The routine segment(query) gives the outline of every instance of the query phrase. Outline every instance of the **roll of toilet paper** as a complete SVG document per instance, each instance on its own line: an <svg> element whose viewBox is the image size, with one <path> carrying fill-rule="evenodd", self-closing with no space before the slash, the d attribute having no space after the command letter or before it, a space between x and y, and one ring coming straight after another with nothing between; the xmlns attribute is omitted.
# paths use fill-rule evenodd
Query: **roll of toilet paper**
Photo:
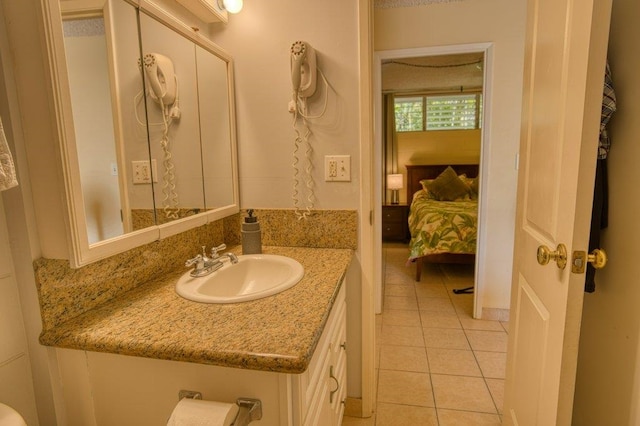
<svg viewBox="0 0 640 426"><path fill-rule="evenodd" d="M182 398L175 407L166 426L228 426L232 424L238 412L239 408L235 403L226 403L214 401L198 400L190 398Z"/></svg>
<svg viewBox="0 0 640 426"><path fill-rule="evenodd" d="M26 426L26 422L24 420L17 411L6 405L0 402L0 426Z"/></svg>

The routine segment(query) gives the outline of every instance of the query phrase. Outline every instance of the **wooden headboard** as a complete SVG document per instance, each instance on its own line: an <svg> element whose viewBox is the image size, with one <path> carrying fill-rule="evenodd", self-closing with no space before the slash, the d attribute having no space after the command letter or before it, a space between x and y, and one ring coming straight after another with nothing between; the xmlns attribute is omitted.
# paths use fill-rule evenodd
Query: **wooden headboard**
<svg viewBox="0 0 640 426"><path fill-rule="evenodd" d="M420 181L424 179L434 179L440 175L449 165L446 164L444 165L406 165L407 173L407 203L410 204L413 198L413 194L422 188ZM467 165L450 165L455 170L458 175L465 174L470 178L475 178L478 174L479 168L477 164L471 164Z"/></svg>

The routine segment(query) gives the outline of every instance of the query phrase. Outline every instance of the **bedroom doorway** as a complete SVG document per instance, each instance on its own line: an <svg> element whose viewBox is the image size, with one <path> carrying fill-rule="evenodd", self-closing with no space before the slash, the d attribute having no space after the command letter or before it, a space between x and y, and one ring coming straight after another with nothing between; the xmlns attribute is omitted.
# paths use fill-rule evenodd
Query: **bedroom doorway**
<svg viewBox="0 0 640 426"><path fill-rule="evenodd" d="M380 260L374 274L376 286L375 303L376 314L382 312L384 275L383 244L406 245L409 259L409 237L406 225L412 195L416 188L416 181L410 183L406 165L475 165L480 184L480 194L486 171L482 166L483 153L486 149L488 128L490 113L486 105L490 105L491 43L383 51L376 52L374 62L374 85L376 126L375 135L374 163L378 166L375 171L375 238L374 257ZM483 214L486 203L481 194L477 203L477 240L475 261L466 266L467 272L471 269L474 277L468 291L474 293L473 317L480 317L482 310L482 289L481 270L482 248ZM433 120L427 121L427 115L443 114L442 106L453 103L468 111L473 110L474 117L467 115L465 123L459 114L454 119L455 130L449 129ZM395 122L396 111L406 111L405 115ZM420 273L415 262L411 267L415 277ZM390 190L394 185L402 189Z"/></svg>

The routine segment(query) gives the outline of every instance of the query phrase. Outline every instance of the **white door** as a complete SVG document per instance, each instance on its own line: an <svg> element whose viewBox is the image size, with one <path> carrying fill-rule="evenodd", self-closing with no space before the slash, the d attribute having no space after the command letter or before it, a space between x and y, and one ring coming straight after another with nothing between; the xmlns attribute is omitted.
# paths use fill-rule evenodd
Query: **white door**
<svg viewBox="0 0 640 426"><path fill-rule="evenodd" d="M514 262L511 301L511 318L505 394L504 425L568 425L571 421L577 355L585 275L571 273L571 256L574 250L587 250L605 63L611 7L611 0L529 0L527 11L527 34L525 44L525 69ZM553 260L543 267L538 263L536 255L539 246L544 245L555 251L558 244L565 244L568 255L567 266L561 270Z"/></svg>

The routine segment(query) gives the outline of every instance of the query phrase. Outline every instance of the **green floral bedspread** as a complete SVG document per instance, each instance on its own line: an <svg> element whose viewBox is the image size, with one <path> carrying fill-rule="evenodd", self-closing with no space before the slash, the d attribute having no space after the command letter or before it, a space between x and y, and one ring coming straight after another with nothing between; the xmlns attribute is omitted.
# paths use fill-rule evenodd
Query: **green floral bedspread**
<svg viewBox="0 0 640 426"><path fill-rule="evenodd" d="M443 253L459 253L472 254L476 252L477 229L477 200L443 201L434 200L427 192L423 190L416 193L410 208L409 219L409 228L411 232L410 253L410 260L427 255Z"/></svg>

